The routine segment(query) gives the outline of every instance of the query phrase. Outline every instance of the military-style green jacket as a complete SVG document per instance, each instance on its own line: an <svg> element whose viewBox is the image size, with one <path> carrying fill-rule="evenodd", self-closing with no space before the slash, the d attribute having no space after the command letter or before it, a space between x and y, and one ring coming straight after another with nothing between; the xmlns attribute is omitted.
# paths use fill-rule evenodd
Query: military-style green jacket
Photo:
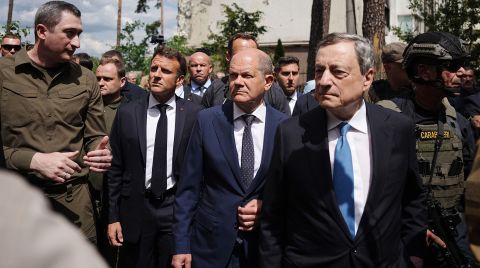
<svg viewBox="0 0 480 268"><path fill-rule="evenodd" d="M74 63L68 62L63 64L55 76L51 77L46 70L33 63L27 54L26 50L22 49L12 58L0 58L0 101L1 127L4 149L7 167L26 174L41 176L30 171L30 163L33 156L36 152L48 153L59 152L87 151L93 150L106 133L101 94L94 73ZM74 160L83 167L82 172L73 174L72 178L88 175L88 168L82 162L82 154Z"/></svg>

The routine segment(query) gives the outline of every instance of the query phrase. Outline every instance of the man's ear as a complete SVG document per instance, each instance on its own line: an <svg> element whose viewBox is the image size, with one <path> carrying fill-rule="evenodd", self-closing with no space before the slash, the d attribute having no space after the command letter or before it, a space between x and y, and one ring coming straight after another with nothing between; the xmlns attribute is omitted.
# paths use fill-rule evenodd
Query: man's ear
<svg viewBox="0 0 480 268"><path fill-rule="evenodd" d="M121 88L122 87L125 85L126 81L126 77L122 77L120 80L121 84Z"/></svg>
<svg viewBox="0 0 480 268"><path fill-rule="evenodd" d="M374 76L375 72L373 68L371 68L362 76L364 77L363 86L363 92L364 92L368 91L371 85L374 80Z"/></svg>
<svg viewBox="0 0 480 268"><path fill-rule="evenodd" d="M266 74L265 77L265 82L266 82L264 87L265 89L265 91L267 91L271 88L273 81L274 83L274 78L273 74Z"/></svg>
<svg viewBox="0 0 480 268"><path fill-rule="evenodd" d="M45 25L41 24L38 24L35 29L38 37L40 39L45 40L46 36L46 31L47 33L48 29Z"/></svg>
<svg viewBox="0 0 480 268"><path fill-rule="evenodd" d="M176 81L176 85L177 87L183 84L185 77L184 75L181 75L177 77Z"/></svg>

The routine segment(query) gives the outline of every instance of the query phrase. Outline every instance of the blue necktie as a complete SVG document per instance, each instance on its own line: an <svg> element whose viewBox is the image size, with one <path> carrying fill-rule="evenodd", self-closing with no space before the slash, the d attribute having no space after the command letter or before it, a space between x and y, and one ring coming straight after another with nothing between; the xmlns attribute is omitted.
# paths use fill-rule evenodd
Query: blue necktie
<svg viewBox="0 0 480 268"><path fill-rule="evenodd" d="M340 130L340 136L336 144L335 153L333 173L333 180L337 203L345 221L352 236L352 238L355 237L354 191L354 179L351 153L347 138L347 133L351 126L345 122L341 122L338 126Z"/></svg>
<svg viewBox="0 0 480 268"><path fill-rule="evenodd" d="M253 139L251 131L251 127L252 123L256 116L250 114L246 114L242 116L242 117L245 122L245 126L242 140L241 161L240 172L241 182L244 188L244 189L248 189L253 179L255 158L254 153L254 148Z"/></svg>

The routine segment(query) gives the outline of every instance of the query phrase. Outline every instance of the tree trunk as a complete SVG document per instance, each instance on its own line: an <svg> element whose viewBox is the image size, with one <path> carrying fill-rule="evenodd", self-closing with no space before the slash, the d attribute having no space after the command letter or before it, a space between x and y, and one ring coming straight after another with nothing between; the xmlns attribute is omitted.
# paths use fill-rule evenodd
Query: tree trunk
<svg viewBox="0 0 480 268"><path fill-rule="evenodd" d="M309 47L307 61L307 80L311 80L314 79L315 71L315 61L317 45L320 40L327 34L328 34L329 28L330 4L331 0L313 0L312 6L311 19L311 25Z"/></svg>
<svg viewBox="0 0 480 268"><path fill-rule="evenodd" d="M121 24L122 6L122 0L118 0L117 20L117 30L116 47L118 48L120 46Z"/></svg>
<svg viewBox="0 0 480 268"><path fill-rule="evenodd" d="M6 32L9 33L10 31L12 21L12 17L13 9L14 0L9 0L8 12L7 21L7 25Z"/></svg>
<svg viewBox="0 0 480 268"><path fill-rule="evenodd" d="M372 43L374 49L375 59L375 70L376 76L381 74L382 71L381 54L382 49L385 43L385 0L364 0L364 6L363 19L362 26L363 36L369 39Z"/></svg>
<svg viewBox="0 0 480 268"><path fill-rule="evenodd" d="M161 10L161 17L160 19L161 33L159 34L164 35L164 5L163 0L159 0L159 3L160 7L159 7Z"/></svg>

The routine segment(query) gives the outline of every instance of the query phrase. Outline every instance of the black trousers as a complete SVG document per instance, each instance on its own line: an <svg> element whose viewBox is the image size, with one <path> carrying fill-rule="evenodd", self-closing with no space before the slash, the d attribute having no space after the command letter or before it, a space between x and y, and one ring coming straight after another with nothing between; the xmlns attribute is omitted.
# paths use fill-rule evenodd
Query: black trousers
<svg viewBox="0 0 480 268"><path fill-rule="evenodd" d="M174 190L170 190L165 193L164 198L158 199L148 196L145 197L146 215L142 221L142 230L138 243L126 243L120 248L119 267L130 268L134 267L141 268L167 268L171 267L171 259L173 252L172 226L173 218Z"/></svg>

